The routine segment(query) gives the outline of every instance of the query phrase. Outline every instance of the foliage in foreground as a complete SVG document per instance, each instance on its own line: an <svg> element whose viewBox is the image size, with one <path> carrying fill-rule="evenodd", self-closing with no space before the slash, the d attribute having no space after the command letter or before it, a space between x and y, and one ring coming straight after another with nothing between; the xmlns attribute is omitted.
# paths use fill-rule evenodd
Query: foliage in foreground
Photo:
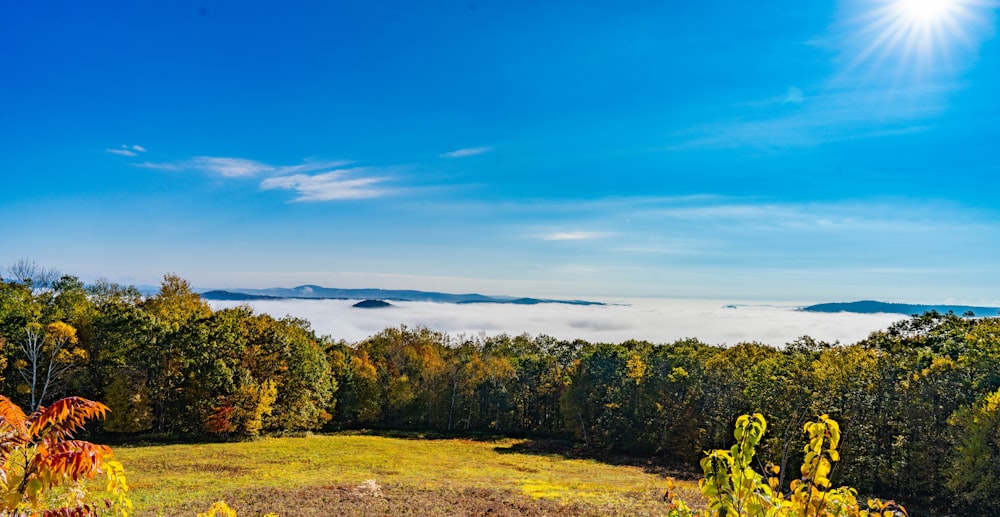
<svg viewBox="0 0 1000 517"><path fill-rule="evenodd" d="M128 489L121 464L110 459L114 453L106 446L73 439L73 434L80 429L87 420L104 415L108 408L102 404L77 397L70 397L59 400L28 415L6 397L0 395L0 481L3 493L0 502L0 516L88 516L98 514L100 510L107 509L122 517L126 517L133 506L127 496ZM106 498L96 499L84 489L82 481L101 473L107 475Z"/></svg>
<svg viewBox="0 0 1000 517"><path fill-rule="evenodd" d="M698 482L708 509L694 512L681 498L672 493L673 485L667 495L671 505L668 515L672 517L827 517L906 517L905 508L891 501L885 502L871 498L863 505L858 502L856 489L846 487L831 488L830 474L834 462L839 461L838 447L841 439L839 424L824 414L817 421L805 423L804 430L808 437L800 478L791 482L790 490L786 493L781 490L779 480L780 466L768 466L770 476L765 483L764 476L753 470L752 463L756 452L755 447L762 441L766 428L766 421L762 414L742 415L737 421L734 433L737 443L728 450L719 449L709 452L701 462L705 477Z"/></svg>

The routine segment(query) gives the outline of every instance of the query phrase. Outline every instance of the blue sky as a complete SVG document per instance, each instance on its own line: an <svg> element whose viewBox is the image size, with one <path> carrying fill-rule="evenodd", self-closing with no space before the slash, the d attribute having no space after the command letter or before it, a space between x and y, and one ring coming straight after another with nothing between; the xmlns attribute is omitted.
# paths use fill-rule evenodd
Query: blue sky
<svg viewBox="0 0 1000 517"><path fill-rule="evenodd" d="M1000 43L994 35L998 5L982 0L887 0L742 2L710 0L705 2L378 2L183 2L21 3L0 17L0 176L0 265L26 258L81 276L155 285L165 272L175 272L201 287L270 287L310 283L341 287L376 287L575 297L640 296L822 301L874 298L894 301L1000 303Z"/></svg>

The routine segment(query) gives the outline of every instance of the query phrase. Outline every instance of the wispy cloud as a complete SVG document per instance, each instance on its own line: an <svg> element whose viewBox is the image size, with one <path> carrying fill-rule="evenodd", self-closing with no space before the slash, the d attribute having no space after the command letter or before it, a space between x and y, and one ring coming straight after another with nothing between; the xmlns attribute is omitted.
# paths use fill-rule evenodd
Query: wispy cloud
<svg viewBox="0 0 1000 517"><path fill-rule="evenodd" d="M711 275L733 277L756 289L802 293L807 291L787 281L797 270L863 266L927 267L956 262L954 249L963 249L962 266L979 271L982 264L989 264L989 250L998 240L988 236L1000 214L945 201L885 198L869 198L812 202L793 202L757 198L708 197L688 199L623 198L594 201L551 202L543 207L516 205L494 209L524 220L506 230L509 235L536 241L536 245L522 244L540 265L560 261L573 261L596 266L633 266L661 272L648 285L670 285L684 280L686 289L699 290L698 283L677 278L672 272L699 270L710 271L705 282L719 284ZM602 279L642 291L645 284L631 284L638 273L618 272L605 274ZM758 277L733 274L736 268L768 268ZM928 250L926 242L935 242L940 245ZM866 285L859 279L855 285Z"/></svg>
<svg viewBox="0 0 1000 517"><path fill-rule="evenodd" d="M290 190L298 193L295 202L370 199L390 194L391 190L382 186L389 180L388 169L368 167L338 168L351 163L347 161L309 161L296 165L274 165L251 159L232 157L199 156L190 159L173 162L148 162L137 164L137 166L150 169L173 171L195 171L230 178L245 178L264 177L259 184L260 190Z"/></svg>
<svg viewBox="0 0 1000 517"><path fill-rule="evenodd" d="M264 173L274 172L276 167L249 159L203 156L194 158L192 161L193 168L221 175L225 177L244 177L255 176Z"/></svg>
<svg viewBox="0 0 1000 517"><path fill-rule="evenodd" d="M118 148L110 148L106 149L106 152L122 156L134 157L138 156L139 153L143 153L147 151L145 147L138 145L122 145Z"/></svg>
<svg viewBox="0 0 1000 517"><path fill-rule="evenodd" d="M707 148L711 149L749 147L768 149L810 147L830 142L885 137L917 131L927 127L925 121L945 110L944 95L956 86L945 84L911 86L904 89L831 88L807 98L801 90L793 87L782 97L780 103L773 102L777 97L744 103L736 107L737 116L731 119L699 125L678 134L680 143L667 148L673 150L693 148Z"/></svg>
<svg viewBox="0 0 1000 517"><path fill-rule="evenodd" d="M348 161L327 161L307 162L298 165L286 166L273 165L250 159L231 157L198 156L191 159L174 162L147 162L136 165L140 167L161 170L191 170L233 178L242 178L266 175L271 176L278 176L327 170L348 164Z"/></svg>
<svg viewBox="0 0 1000 517"><path fill-rule="evenodd" d="M603 232L581 231L573 231L571 232L556 232L543 236L543 239L549 241L565 241L588 240L601 238L607 235Z"/></svg>
<svg viewBox="0 0 1000 517"><path fill-rule="evenodd" d="M136 168L137 167L148 169L160 170L175 171L184 169L185 168L176 163L156 162L143 162L135 164Z"/></svg>
<svg viewBox="0 0 1000 517"><path fill-rule="evenodd" d="M805 101L804 93L800 88L793 86L788 89L788 90L783 100L784 103L800 104Z"/></svg>
<svg viewBox="0 0 1000 517"><path fill-rule="evenodd" d="M383 196L392 193L390 189L378 187L390 178L383 176L370 176L384 171L378 169L362 167L356 168L335 170L314 175L298 174L268 178L262 181L259 187L263 190L294 190L299 195L294 201L304 202L309 201L323 201L369 199Z"/></svg>
<svg viewBox="0 0 1000 517"><path fill-rule="evenodd" d="M441 154L440 156L444 158L460 158L473 156L483 154L492 151L492 147L485 146L481 147L464 148L455 150Z"/></svg>
<svg viewBox="0 0 1000 517"><path fill-rule="evenodd" d="M822 203L786 203L764 202L749 199L739 200L734 199L727 202L698 205L649 207L643 213L643 217L675 225L683 223L741 229L766 227L813 234L817 232L840 232L848 234L875 234L890 230L903 230L938 229L958 224L962 218L973 219L979 215L955 205L943 202L912 202L870 199L866 200L846 200Z"/></svg>

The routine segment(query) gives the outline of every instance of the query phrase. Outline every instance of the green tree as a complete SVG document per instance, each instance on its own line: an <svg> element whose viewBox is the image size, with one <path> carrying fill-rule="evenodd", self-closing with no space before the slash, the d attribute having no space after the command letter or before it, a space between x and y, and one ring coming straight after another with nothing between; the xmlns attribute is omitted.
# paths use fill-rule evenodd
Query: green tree
<svg viewBox="0 0 1000 517"><path fill-rule="evenodd" d="M620 345L599 344L586 349L570 373L570 380L562 400L563 414L567 427L583 440L588 447L609 448L622 445L621 434L629 423L631 406L631 393L635 388L635 381L628 378L629 371L628 364L632 355L628 349Z"/></svg>
<svg viewBox="0 0 1000 517"><path fill-rule="evenodd" d="M208 304L196 293L191 290L187 281L174 274L168 274L163 277L159 292L145 301L142 305L143 309L171 330L178 330L185 322L195 319L208 317L212 312Z"/></svg>
<svg viewBox="0 0 1000 517"><path fill-rule="evenodd" d="M896 467L901 473L893 484L894 492L899 495L921 500L930 505L940 507L946 506L950 499L941 489L941 480L946 478L950 460L957 443L956 428L948 424L954 412L974 402L969 373L963 364L947 356L934 358L929 366L920 371L912 373L899 387L901 403L898 420L902 446L898 447Z"/></svg>
<svg viewBox="0 0 1000 517"><path fill-rule="evenodd" d="M338 344L327 349L328 362L338 387L338 394L336 417L337 424L341 426L364 426L377 423L381 412L379 376L376 367L369 359L366 351L357 351L344 344Z"/></svg>
<svg viewBox="0 0 1000 517"><path fill-rule="evenodd" d="M976 392L984 393L992 391L1000 386L1000 318L984 318L974 322L965 337L968 349L963 361L968 363L972 376L971 381Z"/></svg>
<svg viewBox="0 0 1000 517"><path fill-rule="evenodd" d="M156 388L161 387L164 339L168 332L166 327L158 322L153 316L139 307L134 299L110 297L97 306L93 327L93 350L90 363L90 378L95 379L93 388L95 397L105 402L112 409L103 424L105 429L117 432L141 432L151 430L155 423L154 410L164 406L164 393Z"/></svg>
<svg viewBox="0 0 1000 517"><path fill-rule="evenodd" d="M816 395L812 410L830 414L838 420L844 429L846 437L841 446L844 456L851 459L842 463L838 468L838 475L855 486L871 489L878 481L879 472L887 468L887 461L877 450L879 446L876 441L884 426L886 397L883 392L888 389L879 382L888 375L879 372L885 368L876 351L855 345L825 349L813 363L811 376Z"/></svg>
<svg viewBox="0 0 1000 517"><path fill-rule="evenodd" d="M956 413L952 420L959 433L958 445L952 459L946 484L956 498L979 515L1000 516L1000 464L997 460L1000 456L1000 389L988 394L974 405Z"/></svg>
<svg viewBox="0 0 1000 517"><path fill-rule="evenodd" d="M642 394L640 421L646 423L640 443L645 449L677 460L688 461L697 461L701 451L705 449L704 442L706 430L703 415L705 404L704 368L706 361L722 350L717 347L712 347L693 339L684 339L674 343L651 348L648 360L650 369L647 379L641 386Z"/></svg>
<svg viewBox="0 0 1000 517"><path fill-rule="evenodd" d="M705 378L704 382L705 396L704 418L707 434L707 445L711 447L722 447L728 440L729 430L732 426L732 415L736 415L762 411L759 398L764 389L759 380L760 376L752 373L761 368L771 367L776 356L780 356L779 352L772 347L756 343L741 343L726 349L714 355L705 362Z"/></svg>
<svg viewBox="0 0 1000 517"><path fill-rule="evenodd" d="M264 429L287 431L300 431L316 429L330 420L336 403L335 394L338 388L323 350L307 321L291 318L271 321L273 332L269 337L271 341L266 345L278 356L280 364L278 375L268 380L273 380L277 390L272 414L264 419ZM261 316L266 321L271 319L266 316Z"/></svg>

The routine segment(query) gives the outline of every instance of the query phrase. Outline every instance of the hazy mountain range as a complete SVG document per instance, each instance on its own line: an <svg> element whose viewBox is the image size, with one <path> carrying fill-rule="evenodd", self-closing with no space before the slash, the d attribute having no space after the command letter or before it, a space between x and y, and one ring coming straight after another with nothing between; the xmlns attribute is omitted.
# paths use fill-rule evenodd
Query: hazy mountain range
<svg viewBox="0 0 1000 517"><path fill-rule="evenodd" d="M523 297L489 296L474 293L464 294L456 294L411 290L355 289L328 288L315 285L304 285L291 288L243 289L213 290L201 293L202 298L213 300L225 300L236 301L290 299L362 299L466 304L479 303L494 303L528 305L543 303L552 303L576 305L604 305L603 303L583 300L566 300L544 299Z"/></svg>
<svg viewBox="0 0 1000 517"><path fill-rule="evenodd" d="M803 307L802 310L813 312L846 312L867 314L884 313L903 314L908 315L919 314L929 311L936 311L940 313L952 312L961 315L971 312L977 317L990 316L997 316L1000 312L1000 308L994 307L984 307L957 305L924 305L893 303L865 300L865 301L825 303Z"/></svg>

